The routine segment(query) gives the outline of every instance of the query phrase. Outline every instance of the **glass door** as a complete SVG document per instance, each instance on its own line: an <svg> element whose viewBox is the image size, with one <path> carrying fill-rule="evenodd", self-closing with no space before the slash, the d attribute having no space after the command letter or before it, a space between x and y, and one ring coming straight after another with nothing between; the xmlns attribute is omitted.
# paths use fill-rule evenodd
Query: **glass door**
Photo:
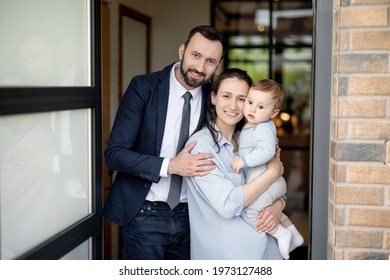
<svg viewBox="0 0 390 280"><path fill-rule="evenodd" d="M14 0L0 2L0 36L2 40L0 47L0 128L0 259L101 259L102 252L101 207L101 124L100 51L100 1L87 0Z"/></svg>

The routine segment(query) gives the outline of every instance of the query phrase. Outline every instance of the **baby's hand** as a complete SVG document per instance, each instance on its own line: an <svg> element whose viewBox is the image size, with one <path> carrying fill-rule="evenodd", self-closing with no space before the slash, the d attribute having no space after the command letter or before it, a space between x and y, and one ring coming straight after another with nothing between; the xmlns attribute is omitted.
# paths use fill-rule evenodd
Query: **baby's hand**
<svg viewBox="0 0 390 280"><path fill-rule="evenodd" d="M242 160L238 157L236 157L233 161L231 165L231 166L235 172L236 173L240 173L240 170L244 168L244 164Z"/></svg>

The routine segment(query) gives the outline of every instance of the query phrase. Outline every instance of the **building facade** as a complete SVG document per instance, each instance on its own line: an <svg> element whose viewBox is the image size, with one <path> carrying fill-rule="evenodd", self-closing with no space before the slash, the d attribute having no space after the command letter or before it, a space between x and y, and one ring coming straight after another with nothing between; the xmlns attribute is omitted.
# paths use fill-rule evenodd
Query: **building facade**
<svg viewBox="0 0 390 280"><path fill-rule="evenodd" d="M390 62L390 31L389 16L390 0L335 0L333 18L333 55L330 145L331 145L330 170L328 236L328 259L388 259L390 251Z"/></svg>

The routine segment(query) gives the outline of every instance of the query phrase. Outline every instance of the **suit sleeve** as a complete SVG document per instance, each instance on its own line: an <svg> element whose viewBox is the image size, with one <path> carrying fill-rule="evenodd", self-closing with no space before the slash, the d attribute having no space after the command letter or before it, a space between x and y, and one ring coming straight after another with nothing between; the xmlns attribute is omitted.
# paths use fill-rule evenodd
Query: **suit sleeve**
<svg viewBox="0 0 390 280"><path fill-rule="evenodd" d="M144 84L146 83L141 83L141 78L135 76L132 80L123 97L116 116L110 135L105 156L107 165L110 169L142 178L154 182L158 182L160 178L159 175L163 158L153 155L155 148L155 134L157 129L155 118L149 118L148 106L152 99L145 93ZM145 85L146 89L152 92L151 85Z"/></svg>

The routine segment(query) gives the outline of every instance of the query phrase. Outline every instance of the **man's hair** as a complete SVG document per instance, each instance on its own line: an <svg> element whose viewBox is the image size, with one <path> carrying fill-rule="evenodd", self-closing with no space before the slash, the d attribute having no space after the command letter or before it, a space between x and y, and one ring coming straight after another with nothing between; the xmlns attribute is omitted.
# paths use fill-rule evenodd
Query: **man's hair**
<svg viewBox="0 0 390 280"><path fill-rule="evenodd" d="M184 44L184 45L186 49L193 36L197 33L199 33L204 37L209 40L214 41L219 41L222 45L223 49L223 53L224 55L226 49L225 46L222 33L220 31L213 27L208 25L200 25L193 28L188 35L188 36Z"/></svg>

